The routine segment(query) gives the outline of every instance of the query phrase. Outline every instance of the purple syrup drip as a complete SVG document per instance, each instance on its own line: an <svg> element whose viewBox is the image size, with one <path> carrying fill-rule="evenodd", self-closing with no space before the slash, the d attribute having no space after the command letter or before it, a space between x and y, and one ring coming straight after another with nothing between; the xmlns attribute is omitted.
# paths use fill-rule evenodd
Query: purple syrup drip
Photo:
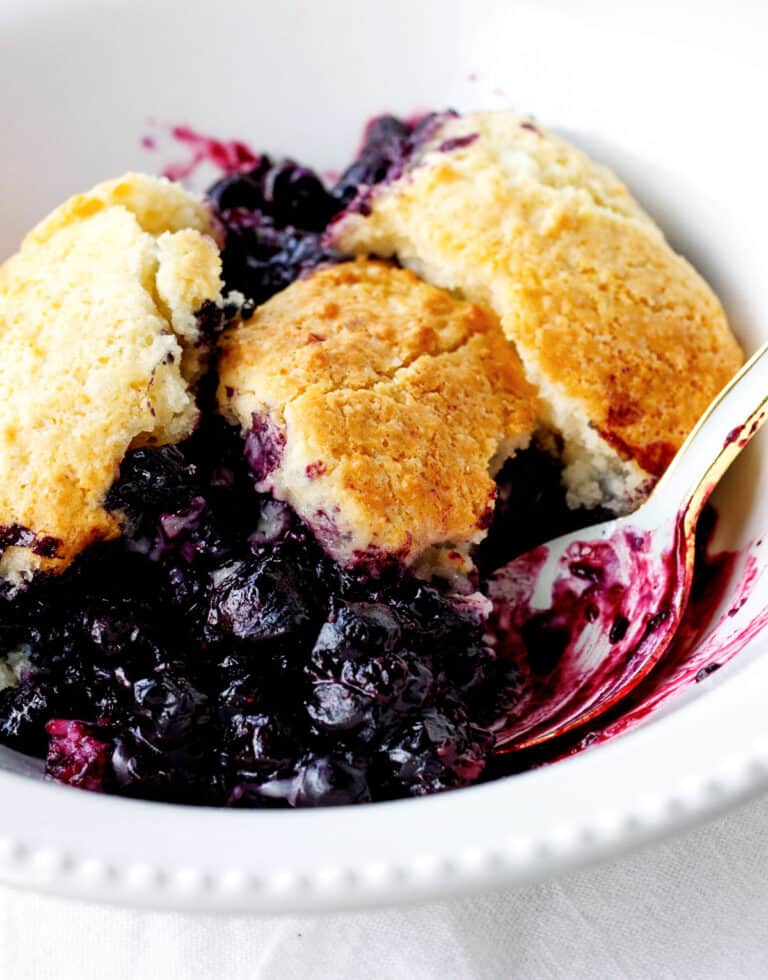
<svg viewBox="0 0 768 980"><path fill-rule="evenodd" d="M372 118L366 126L363 141L355 161L344 173L334 188L334 194L346 203L350 212L366 215L370 213L372 201L376 187L396 181L402 176L415 153L435 136L444 122L458 115L453 109L437 113L418 114L405 120L386 115Z"/></svg>
<svg viewBox="0 0 768 980"><path fill-rule="evenodd" d="M713 673L721 668L721 664L714 662L701 668L695 675L695 682L700 683Z"/></svg>
<svg viewBox="0 0 768 980"><path fill-rule="evenodd" d="M9 547L21 547L30 548L36 555L46 558L56 558L61 543L60 539L47 535L39 535L20 524L13 524L9 525L0 525L0 554Z"/></svg>
<svg viewBox="0 0 768 980"><path fill-rule="evenodd" d="M762 631L768 627L768 610L764 610L734 627L732 614L740 611L754 591L761 568L753 552L759 545L759 540L754 542L748 553L740 578L735 581L734 576L738 556L735 552L707 553L707 547L714 525L711 508L703 517L698 540L695 570L690 598L673 640L661 662L625 699L593 723L586 735L582 730L564 738L520 754L515 760L515 771L555 761L625 733L644 721L664 704L693 685L700 683L735 657ZM735 590L735 598L724 608L726 596ZM493 776L507 770L500 766L493 766Z"/></svg>
<svg viewBox="0 0 768 980"><path fill-rule="evenodd" d="M12 524L10 525L0 525L0 550L4 550L10 547L30 547L34 544L36 537L34 533L27 528L19 524Z"/></svg>
<svg viewBox="0 0 768 980"><path fill-rule="evenodd" d="M733 552L724 552L711 556L699 555L689 603L672 643L661 663L621 706L604 720L593 732L593 742L603 742L633 728L668 700L695 683L699 683L739 654L749 642L768 626L768 610L764 609L747 621L734 626L733 610L738 614L754 591L761 567L752 553L748 553L740 581L735 582L736 599L716 617L729 590L734 587L734 572L738 556Z"/></svg>
<svg viewBox="0 0 768 980"><path fill-rule="evenodd" d="M456 137L443 141L438 147L438 152L451 152L469 146L478 139L479 133L471 133L464 136Z"/></svg>
<svg viewBox="0 0 768 980"><path fill-rule="evenodd" d="M753 420L746 435L744 433L747 425L740 425L732 429L727 435L724 442L724 448L734 443L738 443L739 448L744 448L750 441L761 425L765 416L765 411L758 414Z"/></svg>
<svg viewBox="0 0 768 980"><path fill-rule="evenodd" d="M235 174L252 168L258 165L260 158L245 142L238 140L220 140L199 132L185 125L171 127L171 136L178 143L189 149L190 155L186 161L168 164L163 171L164 176L172 180L183 180L188 178L204 163L209 163L224 174Z"/></svg>

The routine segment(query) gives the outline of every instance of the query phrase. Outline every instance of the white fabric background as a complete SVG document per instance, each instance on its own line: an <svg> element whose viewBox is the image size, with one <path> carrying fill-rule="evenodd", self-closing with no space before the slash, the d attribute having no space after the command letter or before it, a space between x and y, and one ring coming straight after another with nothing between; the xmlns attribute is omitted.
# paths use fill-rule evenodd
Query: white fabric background
<svg viewBox="0 0 768 980"><path fill-rule="evenodd" d="M218 917L130 911L78 904L0 888L0 979L5 980L245 980L434 980L560 980L623 980L734 980L768 978L768 796L690 834L602 866L525 889L408 909L313 917Z"/></svg>

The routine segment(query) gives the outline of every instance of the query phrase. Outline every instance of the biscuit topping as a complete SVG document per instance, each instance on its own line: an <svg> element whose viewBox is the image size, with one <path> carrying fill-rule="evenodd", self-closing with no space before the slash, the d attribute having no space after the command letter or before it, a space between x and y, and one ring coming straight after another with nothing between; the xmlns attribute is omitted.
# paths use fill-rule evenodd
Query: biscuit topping
<svg viewBox="0 0 768 980"><path fill-rule="evenodd" d="M369 192L366 209L352 210L330 228L329 243L354 254L394 255L430 282L492 307L521 356L527 375L539 388L545 421L565 438L565 478L572 504L605 505L621 511L632 507L665 467L712 398L738 368L742 358L717 297L692 267L669 247L662 234L616 176L558 137L512 112L472 114L443 121L427 142L416 149L400 177Z"/></svg>
<svg viewBox="0 0 768 980"><path fill-rule="evenodd" d="M247 451L261 488L290 503L313 529L331 556L345 563L363 561L385 554L410 564L432 545L450 544L462 549L483 537L494 494L493 469L529 440L537 415L537 397L525 379L518 359L493 314L420 282L414 274L382 263L362 261L327 267L295 283L263 305L248 323L224 335L220 366L219 404L224 414L248 433Z"/></svg>
<svg viewBox="0 0 768 980"><path fill-rule="evenodd" d="M0 267L0 471L0 523L6 531L0 553L0 576L18 581L37 568L61 572L88 543L118 534L118 519L103 508L104 500L128 448L175 442L189 435L197 415L192 385L202 369L195 313L206 301L222 302L218 248L208 236L208 211L199 199L167 181L130 174L67 201L28 235L19 253Z"/></svg>

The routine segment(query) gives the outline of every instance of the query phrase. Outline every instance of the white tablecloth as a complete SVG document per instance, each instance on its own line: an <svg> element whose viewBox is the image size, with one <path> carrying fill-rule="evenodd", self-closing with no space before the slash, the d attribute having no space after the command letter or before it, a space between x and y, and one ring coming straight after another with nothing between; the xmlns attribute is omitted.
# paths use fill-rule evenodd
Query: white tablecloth
<svg viewBox="0 0 768 980"><path fill-rule="evenodd" d="M768 978L768 801L766 797L692 833L619 860L525 889L412 908L345 915L282 917L222 917L131 911L73 903L0 888L0 979L7 980L253 980L258 977L273 980L510 980L633 978L640 980L734 980Z"/></svg>

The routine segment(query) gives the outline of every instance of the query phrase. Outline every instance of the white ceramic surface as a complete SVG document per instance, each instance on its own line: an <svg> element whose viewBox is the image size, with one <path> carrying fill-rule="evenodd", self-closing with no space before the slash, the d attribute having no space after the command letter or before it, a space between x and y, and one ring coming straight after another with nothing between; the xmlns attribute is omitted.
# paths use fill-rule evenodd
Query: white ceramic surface
<svg viewBox="0 0 768 980"><path fill-rule="evenodd" d="M616 168L719 291L742 340L749 349L768 338L768 245L764 231L766 139L761 121L768 78L759 66L760 15L755 6L682 4L670 12L660 5L626 5L586 3L579 8L547 4L324 0L225 2L0 0L0 256L10 252L27 227L67 194L130 167L157 169L161 159L139 147L149 124L187 123L222 137L243 137L258 148L295 154L322 169L337 167L350 157L365 117L386 109L408 113L422 107L514 107L531 111ZM234 812L172 807L96 796L42 783L32 763L0 750L0 880L105 901L186 908L271 910L350 907L408 900L535 878L638 845L768 788L768 637L759 635L734 661L628 735L547 768L437 798L314 812ZM744 547L768 526L768 499L757 492L768 476L767 434L763 432L735 467L717 496L722 512L717 544ZM761 609L759 587L743 615Z"/></svg>

